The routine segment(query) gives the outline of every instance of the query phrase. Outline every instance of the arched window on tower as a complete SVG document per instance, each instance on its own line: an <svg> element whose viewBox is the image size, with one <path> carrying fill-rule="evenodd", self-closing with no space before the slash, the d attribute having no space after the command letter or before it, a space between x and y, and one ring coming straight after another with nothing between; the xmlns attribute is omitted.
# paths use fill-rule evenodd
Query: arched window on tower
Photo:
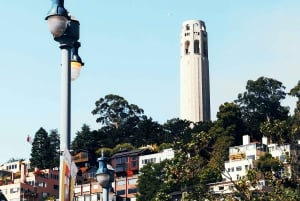
<svg viewBox="0 0 300 201"><path fill-rule="evenodd" d="M206 31L206 28L204 24L201 24L201 29L202 31Z"/></svg>
<svg viewBox="0 0 300 201"><path fill-rule="evenodd" d="M190 27L188 23L186 26L186 30L190 30Z"/></svg>
<svg viewBox="0 0 300 201"><path fill-rule="evenodd" d="M194 52L195 54L199 54L200 52L199 44L199 40L195 40L194 43Z"/></svg>
<svg viewBox="0 0 300 201"><path fill-rule="evenodd" d="M199 24L198 23L194 23L193 25L193 29L196 30L198 29Z"/></svg>
<svg viewBox="0 0 300 201"><path fill-rule="evenodd" d="M185 54L189 54L189 51L190 41L187 40L185 43Z"/></svg>

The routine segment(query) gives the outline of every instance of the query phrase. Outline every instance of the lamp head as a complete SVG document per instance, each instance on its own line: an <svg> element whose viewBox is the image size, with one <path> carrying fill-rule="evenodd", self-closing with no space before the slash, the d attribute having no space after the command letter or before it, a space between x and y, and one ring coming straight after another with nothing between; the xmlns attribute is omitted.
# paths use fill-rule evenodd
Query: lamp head
<svg viewBox="0 0 300 201"><path fill-rule="evenodd" d="M96 173L97 180L102 187L108 187L109 185L110 180L110 176L109 171L107 167L107 157L106 159L103 155L103 151L102 153L102 156L98 159L99 165L99 167Z"/></svg>
<svg viewBox="0 0 300 201"><path fill-rule="evenodd" d="M56 37L60 37L65 31L66 30L69 18L67 10L64 7L64 0L52 0L52 5L45 19L49 22L48 23L49 29L53 36Z"/></svg>
<svg viewBox="0 0 300 201"><path fill-rule="evenodd" d="M78 53L78 50L81 45L80 42L76 41L76 43L75 41L71 50L71 79L72 81L78 78L80 74L82 66L84 66L84 64L81 59L81 58Z"/></svg>

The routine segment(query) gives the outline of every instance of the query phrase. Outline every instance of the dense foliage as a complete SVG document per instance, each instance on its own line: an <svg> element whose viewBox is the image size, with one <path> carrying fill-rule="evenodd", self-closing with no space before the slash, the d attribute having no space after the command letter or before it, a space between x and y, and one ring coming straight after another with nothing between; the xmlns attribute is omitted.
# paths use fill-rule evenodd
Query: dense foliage
<svg viewBox="0 0 300 201"><path fill-rule="evenodd" d="M44 169L50 168L59 167L59 140L58 135L56 130L52 130L49 136L48 132L43 128L40 128L35 134L32 144L31 153L30 164L31 162L31 167L35 168Z"/></svg>
<svg viewBox="0 0 300 201"><path fill-rule="evenodd" d="M184 200L214 200L214 195L210 193L207 184L221 181L221 174L224 169L224 161L228 160L228 147L242 144L242 136L246 134L250 136L252 141L261 141L262 136L266 136L273 142L281 144L288 143L293 144L300 136L300 82L288 93L284 92L285 88L281 82L270 78L261 77L256 80L248 80L245 92L238 94L237 99L220 105L216 121L200 122L195 123L177 118L171 119L161 124L146 116L143 110L136 105L127 102L124 98L117 95L110 94L96 101L92 114L96 116L96 120L99 124L99 130L91 130L89 126L84 124L81 130L77 132L71 146L73 151L87 150L94 164L102 149L107 153L112 154L123 149L131 149L152 144L155 147L172 147L175 151L174 159L158 164L148 164L142 169L138 187L139 191L138 201L169 201L171 192L182 191L186 192ZM299 200L299 193L296 188L299 175L299 162L293 157L289 158L293 169L292 179L284 178L276 173L284 171L283 165L278 160L266 155L257 162L257 169L250 169L247 176L234 184L237 191L236 195L244 200L285 200ZM50 144L48 133L41 128L36 134L32 151L32 164L38 167L50 166L56 163L47 164L42 156L49 154L46 159L53 156L42 148ZM263 192L263 196L252 194L249 189L257 184L257 175L261 175L268 180L268 187L273 190L269 192ZM298 98L294 114L289 116L289 108L281 104L287 95ZM223 200L232 200L232 197L225 196ZM52 136L50 141L56 140L55 145L58 139Z"/></svg>

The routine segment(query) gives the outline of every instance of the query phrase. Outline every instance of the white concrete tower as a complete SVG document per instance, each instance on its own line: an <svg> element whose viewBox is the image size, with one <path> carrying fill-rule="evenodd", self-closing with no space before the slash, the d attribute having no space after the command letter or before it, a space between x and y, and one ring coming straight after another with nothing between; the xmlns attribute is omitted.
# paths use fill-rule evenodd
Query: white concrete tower
<svg viewBox="0 0 300 201"><path fill-rule="evenodd" d="M199 20L187 20L182 25L180 47L180 118L188 120L192 122L206 121L210 121L210 97L209 74L208 48L206 27L204 22Z"/></svg>

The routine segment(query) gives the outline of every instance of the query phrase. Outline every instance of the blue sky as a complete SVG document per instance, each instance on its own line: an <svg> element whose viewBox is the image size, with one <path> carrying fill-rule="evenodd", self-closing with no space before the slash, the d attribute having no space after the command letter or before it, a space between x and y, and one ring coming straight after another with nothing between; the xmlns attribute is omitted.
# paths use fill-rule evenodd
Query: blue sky
<svg viewBox="0 0 300 201"><path fill-rule="evenodd" d="M95 122L96 117L91 114L95 101L108 94L116 94L122 96L130 103L135 104L144 109L146 115L161 123L179 116L179 37L183 21L190 19L199 19L205 21L207 27L210 68L211 100L212 117L214 121L219 106L225 102L231 102L237 98L238 93L244 92L247 80L255 80L261 76L270 77L281 81L288 91L297 84L299 78L300 56L300 0L255 0L249 1L227 0L222 1L218 0L112 0L108 1L90 0L65 0L65 6L69 12L81 21L81 43L80 54L85 63L80 78L72 83L72 138L85 122L93 129L100 128ZM0 117L1 145L0 164L11 158L29 158L31 147L26 141L27 134L33 136L40 127L50 130L59 128L60 93L60 66L61 56L59 46L52 38L44 18L51 5L51 0L12 0L2 2L0 15L1 35L0 53L2 70L0 74ZM283 104L294 108L296 100L289 98Z"/></svg>

